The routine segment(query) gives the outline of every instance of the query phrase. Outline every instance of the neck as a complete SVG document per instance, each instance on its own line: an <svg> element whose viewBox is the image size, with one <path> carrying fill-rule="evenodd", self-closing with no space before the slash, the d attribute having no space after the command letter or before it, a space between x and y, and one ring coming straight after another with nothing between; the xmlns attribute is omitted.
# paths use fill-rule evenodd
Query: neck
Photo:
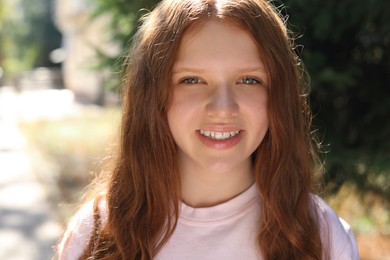
<svg viewBox="0 0 390 260"><path fill-rule="evenodd" d="M252 185L254 181L252 166L249 161L231 170L227 171L215 171L198 166L199 167L185 167L181 166L181 175L182 197L183 202L192 207L210 207L227 201L235 197L240 194Z"/></svg>

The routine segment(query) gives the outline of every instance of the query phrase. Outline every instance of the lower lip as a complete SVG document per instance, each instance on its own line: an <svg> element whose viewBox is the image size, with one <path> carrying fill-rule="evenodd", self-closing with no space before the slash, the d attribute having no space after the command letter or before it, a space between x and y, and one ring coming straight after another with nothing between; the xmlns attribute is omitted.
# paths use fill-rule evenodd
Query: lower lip
<svg viewBox="0 0 390 260"><path fill-rule="evenodd" d="M240 142L242 134L242 131L238 134L230 138L223 140L218 140L210 138L207 137L201 134L200 135L200 131L197 131L197 134L202 143L211 148L213 148L219 150L223 150L228 149L233 147Z"/></svg>

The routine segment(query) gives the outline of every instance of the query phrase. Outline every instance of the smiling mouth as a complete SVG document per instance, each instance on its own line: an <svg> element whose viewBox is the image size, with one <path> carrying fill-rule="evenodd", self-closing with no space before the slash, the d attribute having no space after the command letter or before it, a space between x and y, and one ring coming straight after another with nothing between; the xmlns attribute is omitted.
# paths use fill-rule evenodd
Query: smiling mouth
<svg viewBox="0 0 390 260"><path fill-rule="evenodd" d="M218 140L225 140L233 137L239 134L241 132L239 131L230 131L222 132L212 131L200 130L200 134L211 139Z"/></svg>

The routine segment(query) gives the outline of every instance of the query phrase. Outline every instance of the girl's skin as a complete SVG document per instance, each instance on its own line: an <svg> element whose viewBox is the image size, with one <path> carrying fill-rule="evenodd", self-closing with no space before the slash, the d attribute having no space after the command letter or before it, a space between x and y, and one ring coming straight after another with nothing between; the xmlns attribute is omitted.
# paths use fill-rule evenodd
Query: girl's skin
<svg viewBox="0 0 390 260"><path fill-rule="evenodd" d="M168 120L171 131L178 148L178 154L180 169L183 201L193 207L203 207L212 206L227 201L247 189L253 182L252 162L251 155L261 143L268 129L267 102L267 73L259 54L258 47L250 34L234 24L215 20L211 20L191 27L185 34L182 40L179 52L174 64L172 74L173 97L172 104L168 112ZM225 133L225 140L215 140L222 137L220 133Z"/></svg>

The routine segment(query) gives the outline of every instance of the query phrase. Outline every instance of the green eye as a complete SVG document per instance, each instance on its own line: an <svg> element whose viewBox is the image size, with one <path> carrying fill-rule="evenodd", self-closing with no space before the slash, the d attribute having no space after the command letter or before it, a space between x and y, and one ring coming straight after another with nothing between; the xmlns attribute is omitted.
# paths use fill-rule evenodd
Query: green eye
<svg viewBox="0 0 390 260"><path fill-rule="evenodd" d="M182 83L187 84L198 84L203 82L198 78L196 77L189 77L184 79L180 82Z"/></svg>
<svg viewBox="0 0 390 260"><path fill-rule="evenodd" d="M251 84L249 85L258 84L262 83L258 80L254 78L250 77L246 77L242 78L239 82L243 84Z"/></svg>

